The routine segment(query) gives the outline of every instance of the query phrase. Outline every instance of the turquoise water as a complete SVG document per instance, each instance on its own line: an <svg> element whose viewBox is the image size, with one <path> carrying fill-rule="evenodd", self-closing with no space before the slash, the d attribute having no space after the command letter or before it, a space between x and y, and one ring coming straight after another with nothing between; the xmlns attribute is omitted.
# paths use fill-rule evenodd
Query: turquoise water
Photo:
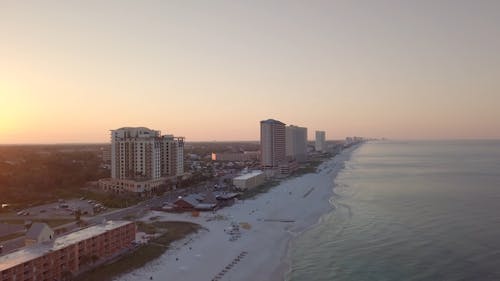
<svg viewBox="0 0 500 281"><path fill-rule="evenodd" d="M295 240L291 247L292 267L289 279L293 281L310 280L500 280L500 141L467 141L389 142L368 142L355 151L335 181L334 210L325 216L321 223Z"/></svg>

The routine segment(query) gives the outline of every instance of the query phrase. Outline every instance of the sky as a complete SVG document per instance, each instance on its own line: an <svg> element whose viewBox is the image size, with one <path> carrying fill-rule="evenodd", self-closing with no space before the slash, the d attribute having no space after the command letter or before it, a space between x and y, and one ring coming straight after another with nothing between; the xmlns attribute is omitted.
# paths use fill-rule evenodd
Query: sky
<svg viewBox="0 0 500 281"><path fill-rule="evenodd" d="M0 144L19 143L65 143L106 142L110 140L109 130L127 126L145 126L194 141L259 140L259 121L272 118L291 124L307 127L311 140L315 130L325 130L328 139L342 139L348 136L383 137L397 139L500 139L500 1L447 1L443 0L421 1L216 1L129 1L125 0L51 1L15 1L1 0L0 5Z"/></svg>

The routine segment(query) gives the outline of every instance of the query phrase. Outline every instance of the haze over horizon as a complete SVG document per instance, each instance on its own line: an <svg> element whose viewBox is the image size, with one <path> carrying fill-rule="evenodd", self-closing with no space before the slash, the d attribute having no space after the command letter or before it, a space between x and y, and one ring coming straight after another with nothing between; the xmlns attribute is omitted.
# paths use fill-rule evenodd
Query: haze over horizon
<svg viewBox="0 0 500 281"><path fill-rule="evenodd" d="M395 139L499 139L500 99L500 1L492 1L216 1L4 1L0 2L0 143L100 143L109 141L109 130L127 126L142 126L183 137L190 141L258 140L259 121L273 117L285 123L307 127L311 140L315 130L325 130L328 139L342 139L347 136L384 137Z"/></svg>

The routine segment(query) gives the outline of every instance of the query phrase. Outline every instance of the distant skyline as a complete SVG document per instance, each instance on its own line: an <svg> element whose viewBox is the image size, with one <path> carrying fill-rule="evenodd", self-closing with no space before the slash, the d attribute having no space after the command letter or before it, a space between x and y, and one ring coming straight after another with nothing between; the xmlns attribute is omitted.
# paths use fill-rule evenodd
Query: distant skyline
<svg viewBox="0 0 500 281"><path fill-rule="evenodd" d="M347 136L384 137L395 139L500 139L500 16L500 1L173 1L0 1L0 144L25 143L98 143L110 141L109 130L127 126L145 126L194 141L259 140L260 120L273 118L289 124L307 127L311 141L316 130L326 131L326 139L342 139Z"/></svg>

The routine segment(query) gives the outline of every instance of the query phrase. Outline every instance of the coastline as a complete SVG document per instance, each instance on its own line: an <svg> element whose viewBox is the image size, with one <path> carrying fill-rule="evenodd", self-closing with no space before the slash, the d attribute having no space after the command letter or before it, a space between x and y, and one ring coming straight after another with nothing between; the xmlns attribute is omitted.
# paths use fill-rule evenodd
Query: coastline
<svg viewBox="0 0 500 281"><path fill-rule="evenodd" d="M320 165L317 172L286 180L266 193L257 196L256 198L242 201L230 207L217 211L216 214L204 213L196 219L189 214L172 214L153 211L140 220L148 221L152 216L162 220L190 221L199 224L207 230L178 242L158 259L141 268L113 279L126 281L137 280L162 280L167 279L192 280L285 280L291 269L290 248L294 239L321 223L321 218L333 208L330 200L333 195L334 179L344 167L344 162L350 159L352 152L360 146L356 145L343 151ZM236 224L241 225L234 241L231 226ZM247 253L242 258L241 253Z"/></svg>
<svg viewBox="0 0 500 281"><path fill-rule="evenodd" d="M322 223L324 217L329 214L334 207L331 200L332 200L334 195L335 181L338 175L345 167L345 162L351 158L353 152L364 144L357 144L347 149L346 153L343 155L343 150L338 156L337 154L334 158L323 163L318 168L322 170L317 173L323 172L323 169L331 168L330 172L326 172L332 179L332 185L330 197L328 200L328 209L320 214L317 219L316 222L308 226L304 229L294 235L289 239L286 250L284 253L284 259L280 268L284 269L277 275L273 276L272 280L283 280L288 281L292 270L292 260L291 252L294 241L303 235L308 231L313 229ZM340 166L334 168L328 167L330 161L336 164ZM342 155L342 158L337 161L334 161L336 157ZM323 165L327 166L322 168Z"/></svg>
<svg viewBox="0 0 500 281"><path fill-rule="evenodd" d="M346 153L342 155L344 151L337 155L332 159L321 164L319 168L322 169L319 173L323 172L324 169L332 169L327 173L332 179L332 186L330 196L328 200L328 210L326 210L319 215L316 222L306 227L298 233L289 239L287 245L286 250L283 254L283 261L279 268L283 269L270 280L281 280L288 281L292 270L292 254L291 250L294 241L303 235L308 231L320 225L324 217L330 213L334 207L331 202L333 195L334 195L335 181L339 173L343 170L345 166L345 162L351 158L353 152L364 144L358 144L354 146L347 149ZM338 159L338 161L334 161L337 156L343 156L342 159ZM328 167L333 163L340 166L337 167ZM332 163L328 163L331 161Z"/></svg>

